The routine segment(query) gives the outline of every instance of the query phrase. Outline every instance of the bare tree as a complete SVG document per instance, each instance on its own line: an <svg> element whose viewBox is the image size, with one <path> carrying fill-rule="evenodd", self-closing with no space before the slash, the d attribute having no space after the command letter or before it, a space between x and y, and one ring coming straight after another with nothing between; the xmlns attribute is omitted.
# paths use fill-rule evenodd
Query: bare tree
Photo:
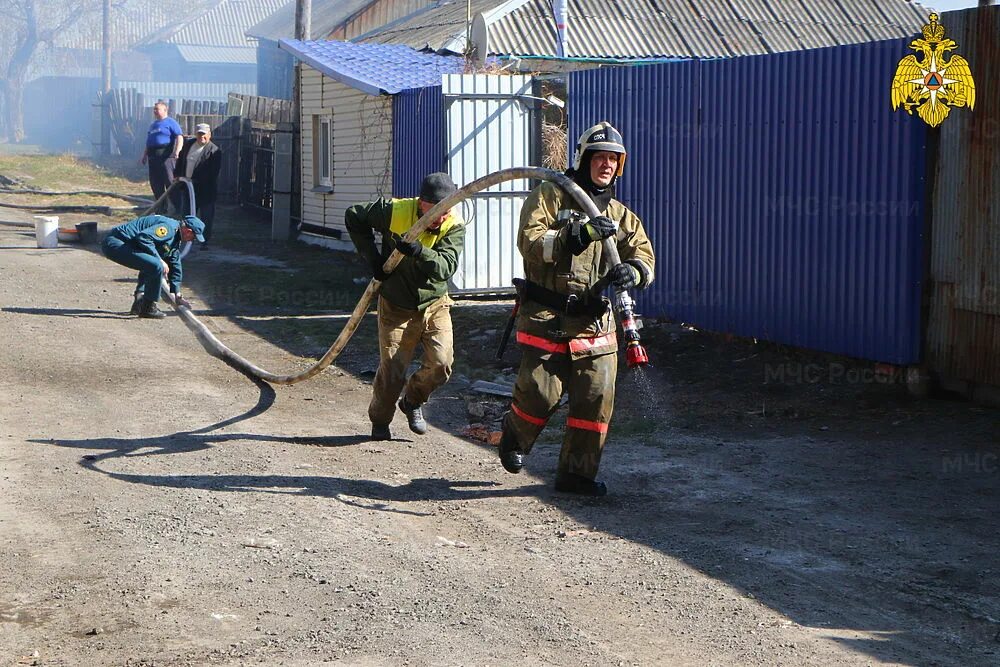
<svg viewBox="0 0 1000 667"><path fill-rule="evenodd" d="M0 52L0 57L7 57L5 64L0 60L0 109L3 113L3 128L9 140L20 143L24 137L23 108L23 91L27 74L35 53L42 44L51 43L54 38L82 16L100 9L99 0L0 0L0 14L5 17L6 25L3 32L11 38L8 48L9 55Z"/></svg>

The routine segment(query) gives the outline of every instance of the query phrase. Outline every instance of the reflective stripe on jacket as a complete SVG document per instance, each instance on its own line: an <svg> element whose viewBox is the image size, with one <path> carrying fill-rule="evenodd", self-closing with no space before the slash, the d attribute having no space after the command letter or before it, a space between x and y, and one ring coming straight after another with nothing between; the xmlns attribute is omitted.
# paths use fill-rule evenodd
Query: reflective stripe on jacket
<svg viewBox="0 0 1000 667"><path fill-rule="evenodd" d="M569 250L569 229L573 218L585 219L576 202L560 188L550 183L544 183L532 191L522 208L518 236L518 246L524 261L525 278L547 289L563 295L576 294L580 298L588 298L589 289L608 271L603 264L603 248L601 243L592 243L579 255L574 256ZM522 304L518 318L518 332L557 343L569 344L570 339L581 339L594 342L577 344L566 349L573 358L606 354L616 351L615 324L610 307L599 318L585 315L570 316L529 300ZM655 260L652 247L639 218L619 201L612 199L604 214L617 223L619 228L615 238L621 261L634 260L643 266L643 288L652 282Z"/></svg>
<svg viewBox="0 0 1000 667"><path fill-rule="evenodd" d="M423 310L447 293L449 280L458 268L458 260L464 247L465 225L460 216L451 212L437 231L426 230L419 238L425 249L419 258L404 257L394 270L382 284L380 295L398 307L413 310ZM394 249L397 241L419 218L418 200L414 198L402 199L388 199L380 198L376 201L350 206L345 215L345 224L358 252L370 266L376 263L382 265ZM381 235L381 249L376 242L375 233Z"/></svg>

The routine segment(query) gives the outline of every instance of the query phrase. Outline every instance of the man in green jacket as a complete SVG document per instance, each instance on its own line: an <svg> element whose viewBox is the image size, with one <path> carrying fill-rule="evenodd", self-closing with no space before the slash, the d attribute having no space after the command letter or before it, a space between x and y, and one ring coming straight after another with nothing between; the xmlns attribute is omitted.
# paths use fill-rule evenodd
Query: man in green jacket
<svg viewBox="0 0 1000 667"><path fill-rule="evenodd" d="M382 283L377 307L380 361L373 388L373 395L369 408L373 440L391 440L389 425L398 406L406 417L411 431L422 435L428 430L421 408L433 391L445 383L451 375L454 356L450 307L452 303L447 291L447 283L458 267L458 259L464 247L465 225L459 214L449 211L436 220L412 243L401 238L433 205L458 191L452 180L446 173L436 172L424 177L418 198L379 200L350 207L345 216L346 226L359 254L369 265L374 277ZM419 343L423 346L422 366L407 379L405 373ZM392 273L385 274L382 267L394 248L405 256ZM376 245L375 232L381 235L381 250Z"/></svg>

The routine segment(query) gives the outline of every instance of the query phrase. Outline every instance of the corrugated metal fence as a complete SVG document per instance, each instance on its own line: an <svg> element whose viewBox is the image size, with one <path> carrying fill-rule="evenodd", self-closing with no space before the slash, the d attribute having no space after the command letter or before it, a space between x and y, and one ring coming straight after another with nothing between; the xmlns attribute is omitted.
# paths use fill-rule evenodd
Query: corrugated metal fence
<svg viewBox="0 0 1000 667"><path fill-rule="evenodd" d="M933 204L931 226L931 262L929 272L929 313L927 327L927 362L930 369L947 379L1000 386L1000 6L946 14L946 37L958 42L957 52L968 60L977 85L975 111L954 110L941 127L933 176ZM976 387L955 387L975 393Z"/></svg>
<svg viewBox="0 0 1000 667"><path fill-rule="evenodd" d="M525 76L448 75L444 87L432 87L405 91L393 97L393 195L398 197L417 196L423 175L435 171L448 171L459 185L463 185L500 169L530 164L534 146L532 106L525 103L532 90L532 78ZM516 181L497 185L464 201L460 211L468 224L464 252L458 269L452 279L453 293L488 293L510 290L512 278L523 275L523 267L515 243L517 222L521 205L527 194L527 182Z"/></svg>
<svg viewBox="0 0 1000 667"><path fill-rule="evenodd" d="M392 165L393 195L397 197L413 197L418 195L421 181L426 174L444 170L446 162L446 127L442 86L406 90L394 96L392 115L393 120Z"/></svg>
<svg viewBox="0 0 1000 667"><path fill-rule="evenodd" d="M606 119L621 129L630 153L618 196L642 217L658 254L657 283L638 298L644 314L671 317L708 329L902 365L920 360L922 234L924 217L924 125L890 109L888 86L909 40L893 41L748 58L597 70L571 74L569 112L571 141L592 123Z"/></svg>

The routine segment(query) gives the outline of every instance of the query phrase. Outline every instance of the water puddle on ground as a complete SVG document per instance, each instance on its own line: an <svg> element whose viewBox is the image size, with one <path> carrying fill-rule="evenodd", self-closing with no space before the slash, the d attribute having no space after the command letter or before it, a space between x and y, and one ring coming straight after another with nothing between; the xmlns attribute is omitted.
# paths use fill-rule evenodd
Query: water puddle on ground
<svg viewBox="0 0 1000 667"><path fill-rule="evenodd" d="M38 615L30 612L20 607L11 605L0 601L0 624L7 623L14 623L24 626L40 626L44 620Z"/></svg>

